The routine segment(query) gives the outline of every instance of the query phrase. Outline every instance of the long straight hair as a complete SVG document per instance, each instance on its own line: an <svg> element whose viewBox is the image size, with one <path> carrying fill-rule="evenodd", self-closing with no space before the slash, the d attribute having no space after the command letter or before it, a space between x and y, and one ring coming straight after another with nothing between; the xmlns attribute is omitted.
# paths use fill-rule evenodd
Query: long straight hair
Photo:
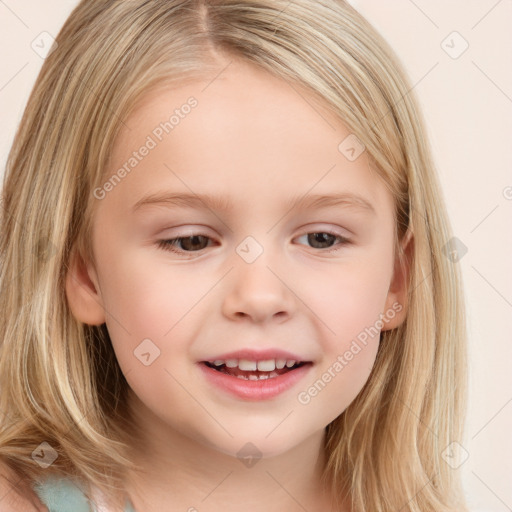
<svg viewBox="0 0 512 512"><path fill-rule="evenodd" d="M126 407L128 386L115 357L106 327L84 325L74 318L67 303L64 282L73 251L93 262L90 238L95 199L92 191L100 185L116 135L125 120L148 91L162 84L177 84L218 73L217 55L241 59L308 90L362 141L374 168L395 198L395 253L404 261L400 243L408 233L415 238L408 287L408 315L399 327L383 332L375 366L363 389L343 413L327 426L325 480L340 494L350 492L354 512L449 512L466 510L458 471L445 461L444 452L454 442L462 443L466 401L466 335L462 283L458 265L447 257L445 248L452 233L418 101L398 58L377 31L355 9L342 0L83 0L72 12L57 37L55 49L47 57L33 89L8 158L2 193L0 368L0 457L33 482L42 481L50 472L71 477L103 490L119 508L123 501L123 473L134 466L129 454L135 434ZM31 454L46 441L59 456L43 471Z"/></svg>

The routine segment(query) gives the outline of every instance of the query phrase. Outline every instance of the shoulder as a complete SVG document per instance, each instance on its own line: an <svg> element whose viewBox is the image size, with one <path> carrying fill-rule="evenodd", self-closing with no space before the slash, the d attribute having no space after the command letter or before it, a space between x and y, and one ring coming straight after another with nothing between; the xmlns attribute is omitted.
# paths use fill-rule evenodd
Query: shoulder
<svg viewBox="0 0 512 512"><path fill-rule="evenodd" d="M89 501L80 487L71 480L67 478L54 476L51 476L42 482L33 484L33 489L43 504L47 506L49 512L66 512L71 510L74 512L91 512L92 509Z"/></svg>

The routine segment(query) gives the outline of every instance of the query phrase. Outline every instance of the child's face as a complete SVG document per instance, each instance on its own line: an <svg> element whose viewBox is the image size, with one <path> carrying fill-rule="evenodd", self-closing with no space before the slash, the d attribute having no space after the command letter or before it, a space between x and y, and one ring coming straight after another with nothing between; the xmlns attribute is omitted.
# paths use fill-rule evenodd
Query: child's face
<svg viewBox="0 0 512 512"><path fill-rule="evenodd" d="M350 132L303 90L235 61L215 79L151 93L128 120L116 143L105 180L118 176L96 193L97 199L92 241L97 267L88 266L91 283L78 272L67 284L68 295L73 312L82 321L93 324L106 322L119 363L132 390L141 401L136 401L146 430L176 432L233 456L249 441L265 456L282 453L318 434L352 402L369 377L378 349L382 315L388 329L404 320L403 292L395 274L393 247L394 224L392 196L368 165L366 152L353 160L350 139L337 149ZM278 393L272 380L253 381L223 375L203 364L239 350L284 350L311 364L278 378L292 386ZM134 206L146 196L172 194L225 198L232 205L227 210L161 202ZM344 193L354 193L366 199L374 210L357 205L315 206L293 209L293 199ZM174 247L180 254L165 249L159 241L195 235ZM239 395L218 385L218 379L240 385ZM254 395L256 386L269 386L270 395ZM343 245L337 236L346 237L351 242Z"/></svg>

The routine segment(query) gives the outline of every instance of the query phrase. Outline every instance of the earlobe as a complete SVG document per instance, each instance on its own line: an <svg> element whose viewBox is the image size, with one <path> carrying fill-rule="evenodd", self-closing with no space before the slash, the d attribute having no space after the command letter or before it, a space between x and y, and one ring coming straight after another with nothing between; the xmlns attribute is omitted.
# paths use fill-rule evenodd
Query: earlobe
<svg viewBox="0 0 512 512"><path fill-rule="evenodd" d="M401 244L403 255L401 262L398 254L396 257L393 275L386 302L383 321L384 325L382 331L393 329L403 323L407 315L408 309L408 283L412 265L414 246L414 237L411 231L408 231L404 237Z"/></svg>
<svg viewBox="0 0 512 512"><path fill-rule="evenodd" d="M74 317L80 322L91 325L100 325L105 323L105 315L103 303L100 291L98 285L97 277L92 265L88 265L79 253L73 249L70 259L68 271L66 275L66 294L69 306Z"/></svg>

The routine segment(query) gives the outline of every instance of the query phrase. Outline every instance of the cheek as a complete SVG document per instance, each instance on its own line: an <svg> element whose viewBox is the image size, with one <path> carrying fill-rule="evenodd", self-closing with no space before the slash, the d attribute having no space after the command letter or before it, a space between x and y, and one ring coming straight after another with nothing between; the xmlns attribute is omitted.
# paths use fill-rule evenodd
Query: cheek
<svg viewBox="0 0 512 512"><path fill-rule="evenodd" d="M375 325L380 331L379 322L384 310L389 287L390 277L387 265L375 264L361 260L352 264L342 265L335 271L324 273L318 272L312 275L302 293L306 297L310 307L314 312L318 312L319 324L329 341L328 346L323 348L331 353L333 349L342 350L347 342L356 337L367 328Z"/></svg>
<svg viewBox="0 0 512 512"><path fill-rule="evenodd" d="M173 404L173 411L181 410L175 423L186 420L188 414L177 406L186 402L187 397L178 383L191 381L190 366L182 363L188 358L188 338L185 331L189 330L187 312L198 299L197 291L194 295L194 301L181 291L180 283L170 280L153 266L137 264L126 257L108 277L108 287L110 291L106 306L110 313L107 317L107 325L113 348L122 371L130 387L143 403L152 411L162 411L162 404Z"/></svg>
<svg viewBox="0 0 512 512"><path fill-rule="evenodd" d="M102 295L106 310L130 331L134 331L137 335L162 337L180 319L203 292L205 287L204 280L197 272L185 272L177 266L173 268L165 263L165 257L155 249L124 251L114 265L108 266L111 270L103 276L104 288Z"/></svg>
<svg viewBox="0 0 512 512"><path fill-rule="evenodd" d="M353 272L331 281L328 296L323 298L325 304L318 327L324 334L319 340L322 345L322 356L315 373L309 381L304 383L296 397L299 406L308 418L316 418L315 422L327 425L343 412L353 401L367 382L374 365L379 346L381 326L379 322L386 295L386 288L379 279L372 279L370 275L359 276Z"/></svg>
<svg viewBox="0 0 512 512"><path fill-rule="evenodd" d="M368 380L373 367L378 347L378 340L368 344L360 343L348 344L345 351L341 351L319 368L312 379L299 390L296 397L297 411L306 421L312 424L312 429L316 425L326 426L346 410L361 391Z"/></svg>
<svg viewBox="0 0 512 512"><path fill-rule="evenodd" d="M176 361L188 357L187 352L193 326L199 324L197 317L200 308L204 304L201 300L211 287L211 281L200 272L185 272L177 266L172 267L165 264L165 255L157 257L152 253L151 262L147 256L152 252L148 251L123 251L123 255L117 258L115 265L107 266L111 271L102 276L102 296L107 314L107 324L112 343L121 367L128 373L133 370L137 370L132 377L144 366L145 359L154 360L150 367L173 370L177 367Z"/></svg>
<svg viewBox="0 0 512 512"><path fill-rule="evenodd" d="M318 312L317 327L323 334L319 339L323 353L318 370L310 381L304 384L297 397L298 403L314 416L318 416L326 424L333 420L346 409L359 393L366 383L373 368L380 341L381 322L390 281L389 267L391 259L384 261L380 252L380 261L361 260L324 276L319 272L303 291L304 296L309 297L309 304L313 311Z"/></svg>

